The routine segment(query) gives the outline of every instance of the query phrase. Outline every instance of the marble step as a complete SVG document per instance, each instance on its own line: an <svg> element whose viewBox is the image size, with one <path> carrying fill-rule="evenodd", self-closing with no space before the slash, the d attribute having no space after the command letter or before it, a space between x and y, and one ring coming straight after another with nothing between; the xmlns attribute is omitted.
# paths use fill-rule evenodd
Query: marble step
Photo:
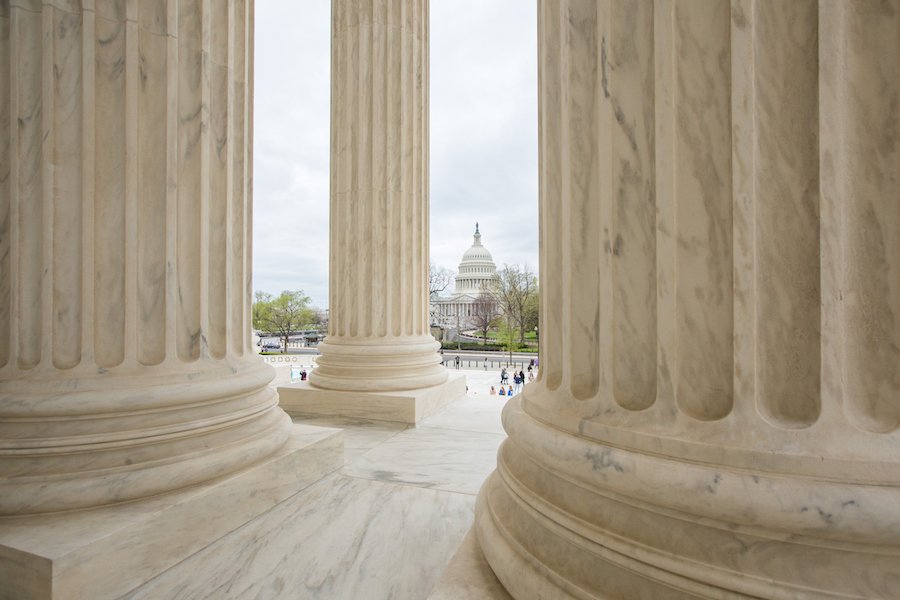
<svg viewBox="0 0 900 600"><path fill-rule="evenodd" d="M294 424L288 443L274 455L246 470L200 485L145 500L92 510L19 518L0 518L0 600L24 599L51 600L100 600L118 598L155 577L339 469L344 463L344 433L337 429Z"/></svg>
<svg viewBox="0 0 900 600"><path fill-rule="evenodd" d="M277 387L280 407L289 414L303 414L364 419L411 424L416 424L466 394L466 375L461 373L450 373L447 381L441 385L415 390L379 392L352 392L325 390L312 387L308 381L299 381Z"/></svg>
<svg viewBox="0 0 900 600"><path fill-rule="evenodd" d="M513 600L492 571L481 549L473 526L469 531L446 569L441 576L427 600Z"/></svg>
<svg viewBox="0 0 900 600"><path fill-rule="evenodd" d="M473 521L475 496L345 476L336 473L264 514L125 596L122 600L217 600L239 598L274 600L424 600L446 568Z"/></svg>

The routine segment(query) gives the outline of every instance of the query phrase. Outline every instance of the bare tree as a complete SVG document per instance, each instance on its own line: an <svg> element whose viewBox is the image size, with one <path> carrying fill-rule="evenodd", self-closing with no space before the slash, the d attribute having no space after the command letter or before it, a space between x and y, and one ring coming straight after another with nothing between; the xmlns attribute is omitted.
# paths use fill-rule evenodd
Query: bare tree
<svg viewBox="0 0 900 600"><path fill-rule="evenodd" d="M430 261L429 278L429 303L431 323L438 322L439 305L434 303L433 299L450 285L454 277L453 272L448 268L436 265L435 261Z"/></svg>
<svg viewBox="0 0 900 600"><path fill-rule="evenodd" d="M491 292L485 291L477 296L472 305L471 311L472 315L471 318L473 326L482 333L483 340L486 341L489 330L491 329L496 318L501 315L501 307L495 296Z"/></svg>
<svg viewBox="0 0 900 600"><path fill-rule="evenodd" d="M452 271L445 267L436 265L435 261L430 261L430 269L429 298L444 291L450 284L453 280L454 275Z"/></svg>
<svg viewBox="0 0 900 600"><path fill-rule="evenodd" d="M525 330L529 312L528 308L533 296L537 294L537 279L531 269L526 264L523 268L516 265L506 265L498 272L499 280L496 296L507 319L511 320L519 329L519 342L524 343Z"/></svg>

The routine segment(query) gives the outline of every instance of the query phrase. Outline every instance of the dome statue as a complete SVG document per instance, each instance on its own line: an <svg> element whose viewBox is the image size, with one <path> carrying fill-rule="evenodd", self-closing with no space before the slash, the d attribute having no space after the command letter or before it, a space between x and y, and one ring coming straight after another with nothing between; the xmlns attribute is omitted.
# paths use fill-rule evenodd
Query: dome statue
<svg viewBox="0 0 900 600"><path fill-rule="evenodd" d="M496 289L497 283L496 267L491 254L482 244L478 223L476 223L473 245L464 253L455 282L455 295L463 294L476 295L486 290L492 291Z"/></svg>

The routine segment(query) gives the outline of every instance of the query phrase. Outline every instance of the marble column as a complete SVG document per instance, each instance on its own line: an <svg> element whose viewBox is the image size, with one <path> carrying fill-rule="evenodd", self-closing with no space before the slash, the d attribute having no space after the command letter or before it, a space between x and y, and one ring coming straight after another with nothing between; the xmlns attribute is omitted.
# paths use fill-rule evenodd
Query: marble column
<svg viewBox="0 0 900 600"><path fill-rule="evenodd" d="M480 543L495 573L515 598L687 599L692 598L900 598L900 266L900 1L636 0L539 0L541 187L541 369L538 381L510 402L503 413L508 438L498 454L498 468L480 491L475 522Z"/></svg>
<svg viewBox="0 0 900 600"><path fill-rule="evenodd" d="M321 355L309 381L313 388L351 392L413 390L444 384L449 377L436 351L440 347L429 332L428 261L428 0L337 0L333 3L330 273L330 313L328 337L319 346Z"/></svg>
<svg viewBox="0 0 900 600"><path fill-rule="evenodd" d="M254 354L250 336L250 280L253 0L65 1L14 0L0 4L0 515L20 515L99 506L163 493L239 471L276 453L291 435L291 424L268 385L273 371Z"/></svg>

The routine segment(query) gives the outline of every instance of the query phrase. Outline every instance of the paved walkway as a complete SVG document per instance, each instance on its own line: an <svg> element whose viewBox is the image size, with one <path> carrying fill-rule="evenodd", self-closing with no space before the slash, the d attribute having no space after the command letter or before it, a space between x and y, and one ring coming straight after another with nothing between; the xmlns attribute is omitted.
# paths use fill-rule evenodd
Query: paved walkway
<svg viewBox="0 0 900 600"><path fill-rule="evenodd" d="M466 370L470 392L414 426L370 420L294 415L294 423L343 429L345 438L345 467L278 505L130 594L129 600L225 598L340 600L426 600L433 591L439 599L508 598L495 580L471 534L476 496L484 480L496 467L497 450L506 437L501 424L501 412L509 398L488 395L492 384L499 388L499 371ZM459 565L479 564L480 589L497 593L457 591L459 583L475 581ZM278 369L278 378L289 378L289 366ZM462 544L462 550L450 570L446 569ZM440 587L434 587L445 571Z"/></svg>
<svg viewBox="0 0 900 600"><path fill-rule="evenodd" d="M493 386L498 393L501 386L500 381L500 370L485 370L460 369L459 372L466 375L469 396L476 396L490 395L490 388ZM513 382L513 373L509 370L509 381ZM526 368L525 373L527 379L528 372ZM538 375L535 370L535 377ZM503 387L509 387L508 385Z"/></svg>

